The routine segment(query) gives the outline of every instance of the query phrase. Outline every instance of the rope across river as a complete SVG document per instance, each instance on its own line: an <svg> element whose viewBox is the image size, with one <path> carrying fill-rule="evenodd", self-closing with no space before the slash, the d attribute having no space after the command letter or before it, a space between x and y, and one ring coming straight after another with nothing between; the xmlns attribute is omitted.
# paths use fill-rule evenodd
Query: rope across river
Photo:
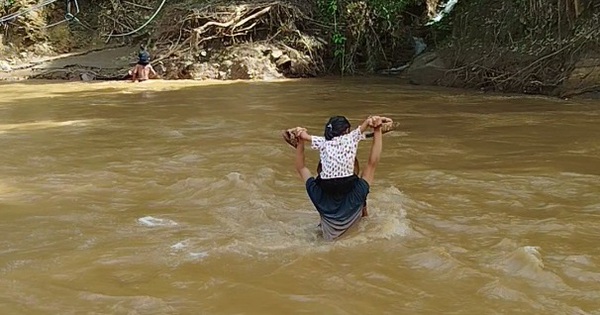
<svg viewBox="0 0 600 315"><path fill-rule="evenodd" d="M141 30L149 24L158 14L166 2L166 0L163 0L155 12L146 22L136 29L126 33L118 34L112 34L107 35L108 38L115 37L123 37L131 35L136 33Z"/></svg>

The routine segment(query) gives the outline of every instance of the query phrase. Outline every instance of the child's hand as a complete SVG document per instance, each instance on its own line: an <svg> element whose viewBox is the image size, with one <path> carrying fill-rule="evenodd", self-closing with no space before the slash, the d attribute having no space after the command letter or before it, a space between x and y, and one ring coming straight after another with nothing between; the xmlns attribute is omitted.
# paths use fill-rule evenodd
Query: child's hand
<svg viewBox="0 0 600 315"><path fill-rule="evenodd" d="M377 125L378 126L378 124L376 124L376 122L381 120L380 117L381 116L370 116L369 119L369 126L373 127L374 129Z"/></svg>
<svg viewBox="0 0 600 315"><path fill-rule="evenodd" d="M309 136L307 132L307 129L302 127L296 127L294 131L295 137L301 140L306 140L310 137Z"/></svg>
<svg viewBox="0 0 600 315"><path fill-rule="evenodd" d="M374 116L370 116L365 120L367 121L367 125L370 126L372 126L373 122L373 121L372 117Z"/></svg>
<svg viewBox="0 0 600 315"><path fill-rule="evenodd" d="M379 116L373 116L372 119L372 127L375 129L379 129L381 127L382 123L382 118Z"/></svg>

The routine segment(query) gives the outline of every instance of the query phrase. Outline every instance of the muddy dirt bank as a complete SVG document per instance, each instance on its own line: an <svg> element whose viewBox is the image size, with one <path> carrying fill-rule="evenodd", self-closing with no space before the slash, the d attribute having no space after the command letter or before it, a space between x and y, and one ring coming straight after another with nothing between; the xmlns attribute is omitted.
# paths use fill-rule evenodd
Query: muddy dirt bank
<svg viewBox="0 0 600 315"><path fill-rule="evenodd" d="M42 10L24 14L22 18L6 25L7 30L0 39L0 80L49 79L94 81L99 80L124 80L135 62L140 43L147 46L152 56L152 63L160 78L171 80L270 80L338 75L388 74L396 76L418 85L431 85L466 88L484 91L551 95L561 97L581 95L596 96L600 90L600 53L594 51L597 29L592 27L600 9L588 1L579 1L578 16L559 16L558 28L562 41L548 41L537 46L536 34L526 33L517 39L516 28L538 23L540 19L532 19L536 8L483 0L461 4L442 21L450 21L445 29L443 23L425 27L425 22L443 8L445 1L409 1L396 11L398 23L391 29L386 29L392 16L382 17L377 6L385 2L342 0L336 1L336 10L324 9L321 1L278 0L236 1L133 0L125 2L102 0L95 2L80 0L81 8L76 20L49 27L68 13L59 0ZM30 0L14 0L15 5L30 6ZM489 30L497 26L497 32L488 37ZM554 23L549 28L544 34L552 34Z"/></svg>

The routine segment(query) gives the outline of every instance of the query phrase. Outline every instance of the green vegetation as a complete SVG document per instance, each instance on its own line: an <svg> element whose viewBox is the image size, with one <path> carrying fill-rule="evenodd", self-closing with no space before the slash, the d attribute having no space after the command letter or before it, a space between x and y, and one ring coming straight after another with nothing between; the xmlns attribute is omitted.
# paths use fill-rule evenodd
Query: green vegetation
<svg viewBox="0 0 600 315"><path fill-rule="evenodd" d="M411 8L424 8L423 0L371 0L359 1L337 0L317 0L317 14L319 21L329 26L329 34L332 50L331 56L333 60L332 65L342 74L352 74L361 69L371 72L407 61L411 53L411 38L408 25L415 24L415 19L407 19L407 12Z"/></svg>
<svg viewBox="0 0 600 315"><path fill-rule="evenodd" d="M596 0L460 0L450 14L432 25L425 25L446 0L258 0L254 1L196 0L171 0L152 23L139 32L131 32L147 21L163 0L97 0L95 4L82 7L81 20L91 27L65 23L49 32L45 25L64 16L63 4L52 4L44 14L27 14L7 28L3 41L19 47L50 40L55 47L76 45L95 38L108 43L107 34L114 34L109 42L146 42L155 46L154 51L164 59L186 59L190 65L208 51L222 51L233 45L256 42L268 43L275 50L284 50L287 57L280 60L280 65L294 65L294 73L307 76L330 73L345 75L372 73L410 63L414 56L414 37L421 37L447 67L437 82L441 85L505 91L551 94L564 84L580 60L600 56L600 3ZM0 10L7 14L34 4L36 0L5 0Z"/></svg>
<svg viewBox="0 0 600 315"><path fill-rule="evenodd" d="M551 94L567 79L577 61L600 48L600 5L591 0L516 0L506 1L484 0L470 0L457 7L456 11L446 22L451 28L444 44L438 50L446 59L452 61L451 67L454 71L445 84L506 91L512 91Z"/></svg>

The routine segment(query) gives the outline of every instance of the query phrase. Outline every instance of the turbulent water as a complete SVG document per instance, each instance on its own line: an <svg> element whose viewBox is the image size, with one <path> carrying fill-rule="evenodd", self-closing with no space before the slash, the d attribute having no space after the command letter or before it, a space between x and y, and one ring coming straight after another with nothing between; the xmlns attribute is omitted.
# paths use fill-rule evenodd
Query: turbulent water
<svg viewBox="0 0 600 315"><path fill-rule="evenodd" d="M362 80L315 80L268 83L239 83L210 85L190 82L108 83L17 83L0 85L0 308L3 314L600 314L600 104L529 97L500 96L404 86L390 80ZM369 217L342 239L331 244L318 237L318 216L293 168L294 151L281 140L278 130L301 125L318 134L330 115L347 115L355 125L370 114L382 114L402 123L399 130L385 135L382 157L369 198ZM364 166L371 141L361 142L359 156ZM318 159L316 151L307 151L312 170Z"/></svg>

